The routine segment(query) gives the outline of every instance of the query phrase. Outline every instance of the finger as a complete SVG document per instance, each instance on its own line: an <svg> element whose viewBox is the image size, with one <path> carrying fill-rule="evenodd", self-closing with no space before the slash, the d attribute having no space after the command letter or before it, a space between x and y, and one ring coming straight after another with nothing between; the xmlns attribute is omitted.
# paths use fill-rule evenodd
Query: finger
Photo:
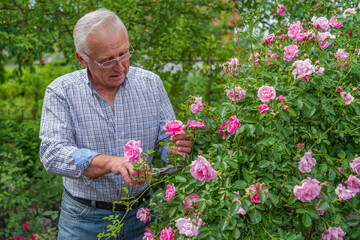
<svg viewBox="0 0 360 240"><path fill-rule="evenodd" d="M180 154L182 153L189 154L191 153L192 148L186 147L180 147L177 149L177 153Z"/></svg>
<svg viewBox="0 0 360 240"><path fill-rule="evenodd" d="M125 181L129 186L133 186L133 184L132 179L131 179L127 168L121 168L120 170L120 174L121 174Z"/></svg>
<svg viewBox="0 0 360 240"><path fill-rule="evenodd" d="M192 141L182 140L180 140L176 142L176 146L179 147L191 147L192 145Z"/></svg>

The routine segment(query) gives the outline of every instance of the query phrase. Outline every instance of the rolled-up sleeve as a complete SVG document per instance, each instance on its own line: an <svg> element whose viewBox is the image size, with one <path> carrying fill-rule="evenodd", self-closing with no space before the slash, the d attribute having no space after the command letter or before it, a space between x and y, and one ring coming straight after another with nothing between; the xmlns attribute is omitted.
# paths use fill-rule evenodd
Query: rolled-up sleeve
<svg viewBox="0 0 360 240"><path fill-rule="evenodd" d="M56 92L52 89L48 87L45 93L45 98L44 98L39 136L41 140L40 151L40 158L47 172L62 176L74 178L86 177L82 175L89 166L92 160L98 153L89 149L81 148L80 150L75 143L75 131L70 112L70 107L65 97L65 95L60 92Z"/></svg>

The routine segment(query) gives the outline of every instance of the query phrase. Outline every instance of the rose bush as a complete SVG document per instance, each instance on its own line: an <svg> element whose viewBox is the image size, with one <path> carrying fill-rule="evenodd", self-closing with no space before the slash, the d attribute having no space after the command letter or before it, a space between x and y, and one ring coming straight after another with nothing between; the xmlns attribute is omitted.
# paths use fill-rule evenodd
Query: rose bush
<svg viewBox="0 0 360 240"><path fill-rule="evenodd" d="M179 174L164 177L160 180L176 189L170 199L165 189L158 189L150 203L150 210L156 213L151 224L152 240L161 238L163 229L171 228L175 239L183 239L188 237L200 239L358 239L360 235L359 219L360 211L360 157L360 105L358 88L360 84L359 39L360 14L359 9L345 7L341 9L330 4L321 4L317 7L326 8L328 16L318 12L301 16L301 20L290 19L258 43L250 42L250 52L239 54L239 60L234 58L220 67L224 77L224 96L215 107L208 105L198 96L189 98L188 104L183 104L184 111L181 115L183 122L196 121L205 124L206 128L186 128L186 133L194 139L193 153L187 157L188 163ZM244 14L242 18L248 31L244 35L251 36L256 23L256 15ZM296 3L283 1L281 6L275 6L274 11L281 17L286 17L288 9L293 8ZM146 240L149 231L144 229ZM356 218L346 218L352 213ZM337 91L340 86L343 92Z"/></svg>

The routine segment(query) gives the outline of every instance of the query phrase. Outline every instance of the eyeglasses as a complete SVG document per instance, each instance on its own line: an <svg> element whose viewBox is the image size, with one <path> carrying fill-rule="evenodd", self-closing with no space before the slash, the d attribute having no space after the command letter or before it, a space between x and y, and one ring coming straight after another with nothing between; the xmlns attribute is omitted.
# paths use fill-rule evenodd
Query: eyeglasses
<svg viewBox="0 0 360 240"><path fill-rule="evenodd" d="M98 65L103 68L110 68L114 67L117 62L119 61L123 62L129 60L132 55L134 52L135 51L133 47L129 41L128 42L128 43L131 49L126 52L126 53L119 57L114 59L102 62L101 63L97 61L94 59L84 51L85 55L87 56L94 62Z"/></svg>

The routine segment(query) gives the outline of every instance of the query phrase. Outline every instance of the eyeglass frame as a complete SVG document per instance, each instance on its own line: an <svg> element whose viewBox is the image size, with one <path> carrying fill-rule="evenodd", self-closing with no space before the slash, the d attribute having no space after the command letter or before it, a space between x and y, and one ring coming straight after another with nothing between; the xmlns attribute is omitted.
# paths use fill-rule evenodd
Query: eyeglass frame
<svg viewBox="0 0 360 240"><path fill-rule="evenodd" d="M102 63L97 62L97 61L84 51L83 52L83 53L99 66L103 68L110 68L114 66L115 66L115 64L109 67L103 67L103 65L109 62L113 62L115 63L119 61L123 61L124 58L127 53L131 54L130 55L129 58L125 60L125 61L129 59L130 59L130 58L135 51L135 50L129 40L127 40L128 43L131 48L131 51L130 48L129 48L128 52L121 56L120 56L117 58L106 61Z"/></svg>

